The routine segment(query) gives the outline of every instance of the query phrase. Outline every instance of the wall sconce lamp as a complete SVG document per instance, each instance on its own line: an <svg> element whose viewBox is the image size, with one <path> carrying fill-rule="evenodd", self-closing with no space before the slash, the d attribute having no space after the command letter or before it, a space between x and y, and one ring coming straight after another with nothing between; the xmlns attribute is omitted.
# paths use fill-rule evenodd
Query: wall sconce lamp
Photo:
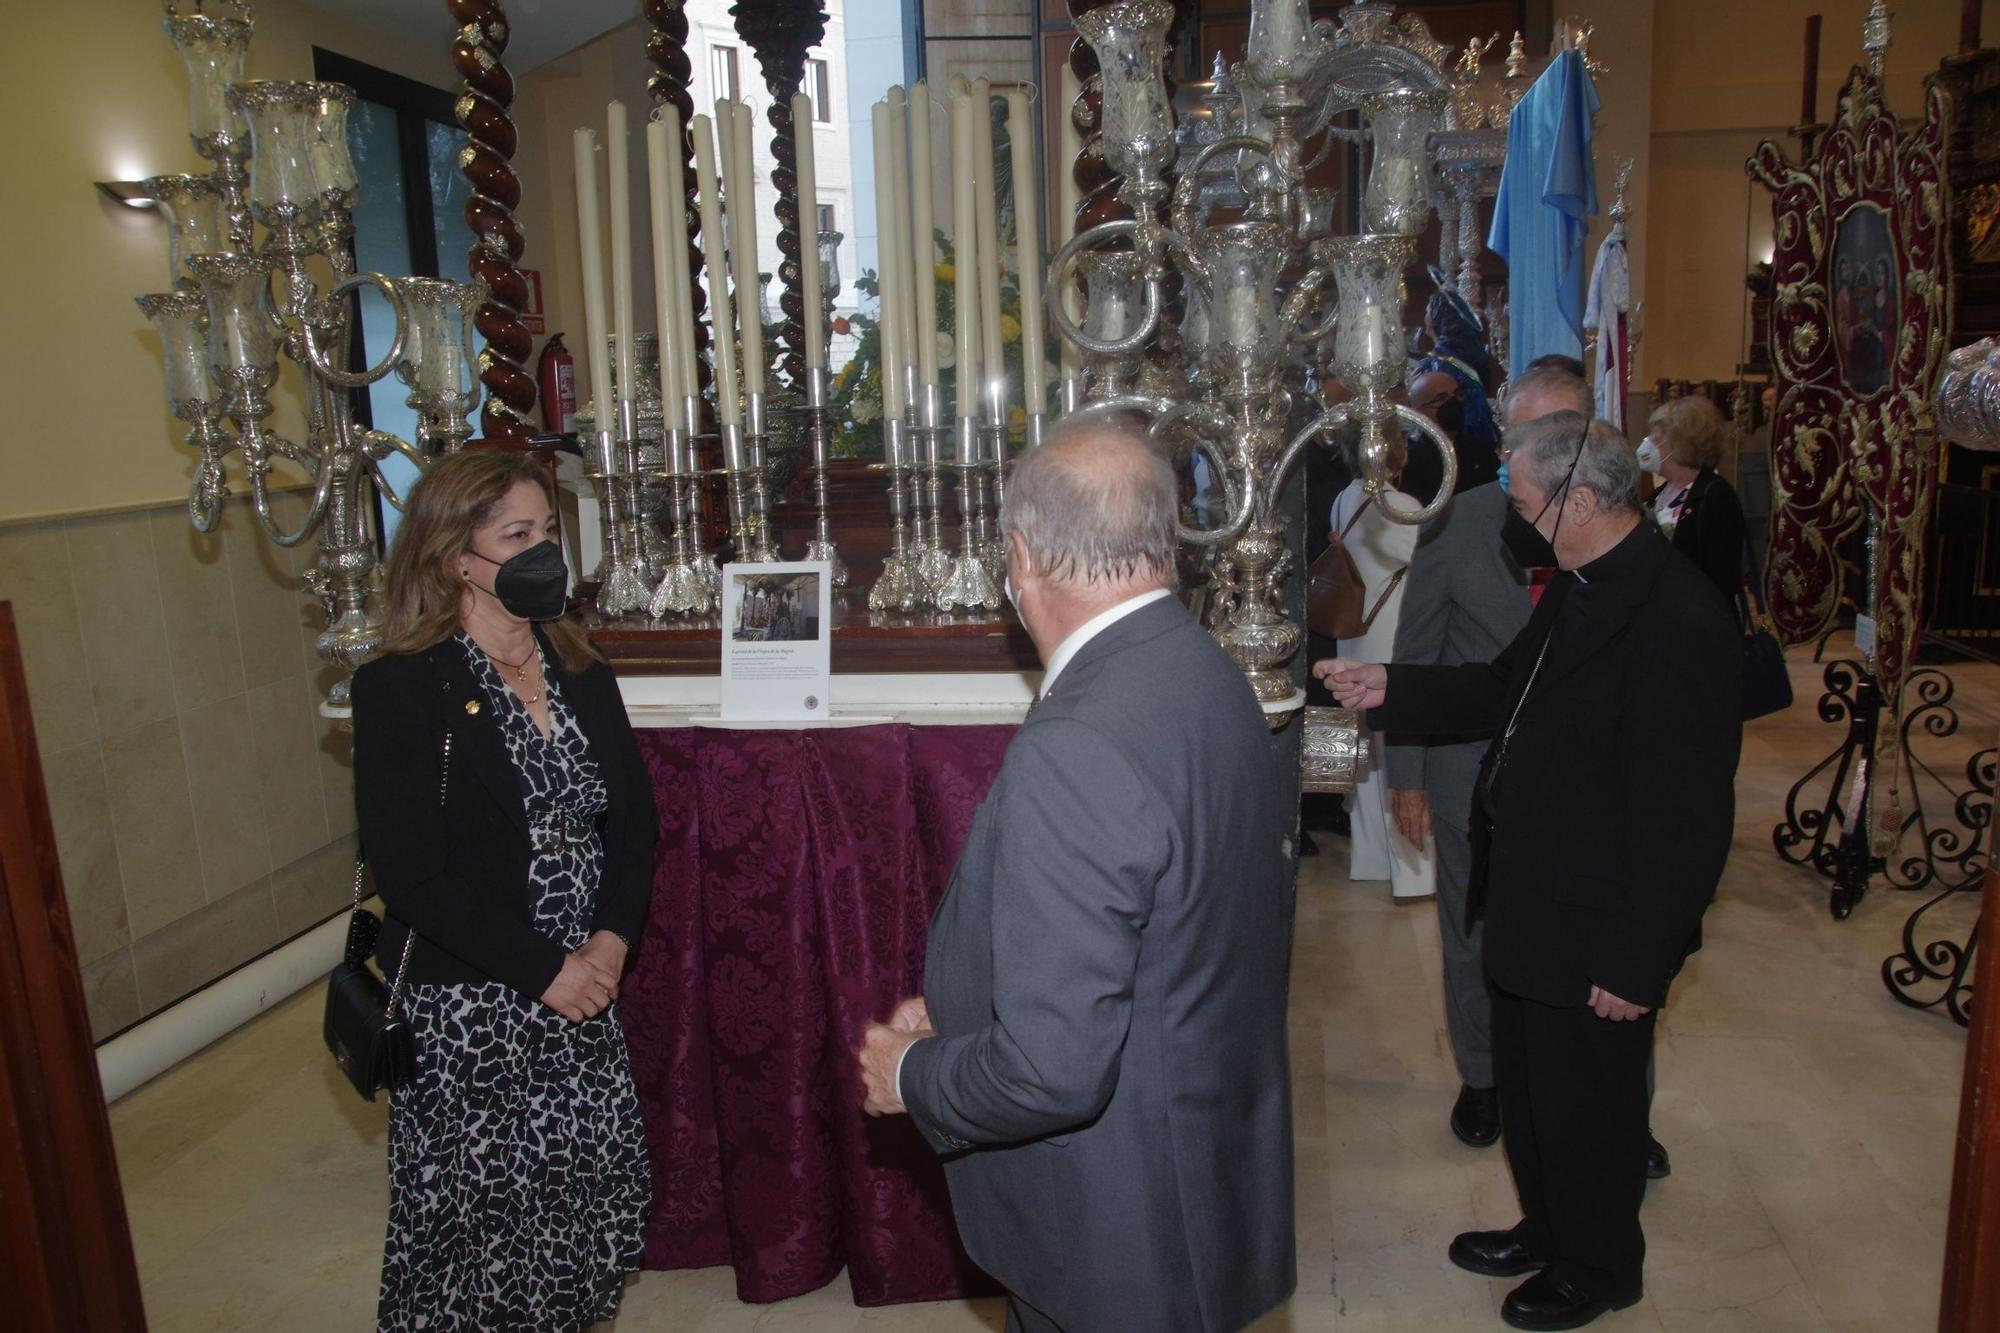
<svg viewBox="0 0 2000 1333"><path fill-rule="evenodd" d="M149 191L145 182L134 181L96 181L96 188L112 201L123 206L137 210L151 210L158 202Z"/></svg>

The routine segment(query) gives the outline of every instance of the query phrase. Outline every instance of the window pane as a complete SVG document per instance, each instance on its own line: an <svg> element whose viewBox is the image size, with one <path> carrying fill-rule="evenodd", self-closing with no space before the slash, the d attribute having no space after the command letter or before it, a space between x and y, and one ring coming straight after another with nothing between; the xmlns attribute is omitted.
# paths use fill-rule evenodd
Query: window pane
<svg viewBox="0 0 2000 1333"><path fill-rule="evenodd" d="M813 101L815 123L827 124L832 122L830 69L826 61L813 59L809 64L811 77L810 82Z"/></svg>
<svg viewBox="0 0 2000 1333"><path fill-rule="evenodd" d="M741 95L739 85L737 47L719 45L711 49L711 80L714 87L721 90L717 95L740 101Z"/></svg>
<svg viewBox="0 0 2000 1333"><path fill-rule="evenodd" d="M1005 36L1028 38L1034 31L1034 0L924 0L924 32L930 37Z"/></svg>
<svg viewBox="0 0 2000 1333"><path fill-rule="evenodd" d="M348 133L359 184L353 210L356 268L396 276L410 273L413 265L396 111L365 99L358 100L348 120ZM416 413L407 404L408 388L392 373L366 390L374 428L414 441L417 427ZM361 298L362 359L372 364L394 341L394 313L378 293L367 287ZM388 460L399 489L406 488L414 471L400 456ZM392 541L398 515L391 507L383 505L384 542Z"/></svg>
<svg viewBox="0 0 2000 1333"><path fill-rule="evenodd" d="M426 143L439 271L437 276L459 281L469 281L468 256L476 238L464 218L464 208L472 193L472 186L458 166L457 155L470 137L458 126L426 121Z"/></svg>

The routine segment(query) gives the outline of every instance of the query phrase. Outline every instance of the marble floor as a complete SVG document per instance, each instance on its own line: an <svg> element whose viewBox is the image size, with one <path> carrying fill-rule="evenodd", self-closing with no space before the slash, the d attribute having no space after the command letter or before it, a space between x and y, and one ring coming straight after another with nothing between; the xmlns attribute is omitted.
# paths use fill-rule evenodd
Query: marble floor
<svg viewBox="0 0 2000 1333"><path fill-rule="evenodd" d="M1769 837L1787 788L1835 739L1812 715L1818 672L1797 663L1798 706L1749 729L1739 784L1737 842L1702 951L1691 963L1661 1024L1654 1128L1673 1153L1673 1176L1651 1186L1644 1217L1651 1245L1645 1301L1596 1325L1607 1330L1879 1330L1935 1324L1963 1038L1944 1014L1895 1004L1878 975L1916 898L1877 888L1847 922L1830 919L1821 880L1775 859ZM1435 912L1429 903L1393 906L1385 885L1348 883L1342 842L1329 838L1301 880L1291 1016L1298 1148L1298 1293L1260 1331L1499 1329L1497 1306L1509 1283L1461 1273L1444 1256L1456 1230L1510 1224L1517 1214L1500 1151L1463 1148L1445 1126L1456 1085L1439 1002ZM315 986L119 1102L111 1113L149 1316L156 1333L202 1330L355 1330L371 1326L384 1211L384 1105L363 1105L338 1079L317 1034L322 995ZM615 1328L693 1333L1000 1329L1004 1315L994 1302L855 1309L842 1279L810 1296L768 1307L738 1304L727 1269L639 1276ZM1953 772L2000 724L2000 669L1953 666L1963 729L1926 753Z"/></svg>

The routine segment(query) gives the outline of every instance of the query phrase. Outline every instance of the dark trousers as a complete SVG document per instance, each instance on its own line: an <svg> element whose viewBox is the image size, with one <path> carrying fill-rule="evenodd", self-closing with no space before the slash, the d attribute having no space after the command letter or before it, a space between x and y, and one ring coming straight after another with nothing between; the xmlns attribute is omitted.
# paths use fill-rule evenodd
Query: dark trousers
<svg viewBox="0 0 2000 1333"><path fill-rule="evenodd" d="M1645 1188L1648 1107L1647 1074L1655 1026L1653 1013L1631 1023L1599 1019L1588 1007L1555 1007L1524 1000L1495 988L1492 997L1493 1056L1507 1155L1524 1213L1524 1242L1558 1274L1581 1290L1618 1300L1640 1292L1645 1245L1638 1215Z"/></svg>

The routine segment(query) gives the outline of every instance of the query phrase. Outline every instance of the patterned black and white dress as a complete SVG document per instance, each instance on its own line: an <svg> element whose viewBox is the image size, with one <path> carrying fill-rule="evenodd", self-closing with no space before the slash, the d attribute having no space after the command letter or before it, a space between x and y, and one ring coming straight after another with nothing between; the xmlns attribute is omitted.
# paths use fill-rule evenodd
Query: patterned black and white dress
<svg viewBox="0 0 2000 1333"><path fill-rule="evenodd" d="M404 1003L418 1043L416 1080L392 1095L388 1151L391 1203L378 1315L379 1329L433 1333L570 1333L616 1315L624 1276L639 1267L651 1187L639 1107L622 1033L613 1010L578 1025L499 982L406 987ZM608 793L587 739L558 689L549 685L550 735L545 737L482 650L462 632L457 637L494 714L519 777L536 849L530 868L537 928L572 952L587 940L603 854L596 825Z"/></svg>

